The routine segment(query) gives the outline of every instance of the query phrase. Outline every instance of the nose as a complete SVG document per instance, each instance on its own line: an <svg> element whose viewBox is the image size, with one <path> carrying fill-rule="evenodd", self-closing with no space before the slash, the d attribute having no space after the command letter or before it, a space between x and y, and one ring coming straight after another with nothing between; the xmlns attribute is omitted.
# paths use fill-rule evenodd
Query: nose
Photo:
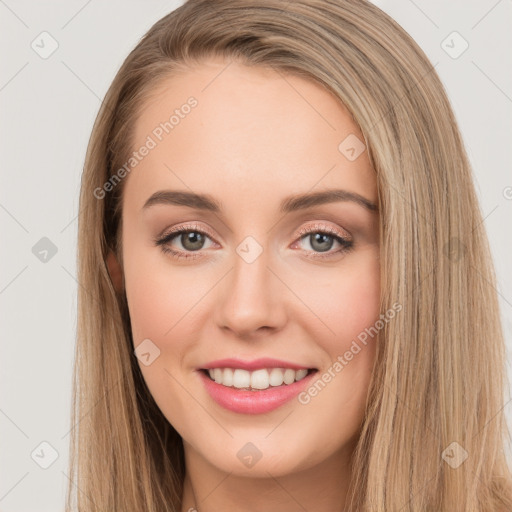
<svg viewBox="0 0 512 512"><path fill-rule="evenodd" d="M251 338L269 334L282 328L286 319L284 300L285 300L285 291L282 283L268 265L267 252L263 251L255 261L247 262L235 252L233 267L218 288L218 292L216 312L216 323L222 330L229 331L240 338Z"/></svg>

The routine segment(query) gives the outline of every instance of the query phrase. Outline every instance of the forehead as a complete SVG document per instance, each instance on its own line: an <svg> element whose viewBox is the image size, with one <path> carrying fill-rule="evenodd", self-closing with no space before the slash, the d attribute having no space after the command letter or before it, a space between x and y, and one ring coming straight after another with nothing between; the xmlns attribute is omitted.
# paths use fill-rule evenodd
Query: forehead
<svg viewBox="0 0 512 512"><path fill-rule="evenodd" d="M363 136L345 106L318 83L273 69L247 66L234 62L212 59L168 78L155 89L143 106L134 127L133 150L137 151L144 146L150 147L143 157L138 157L127 179L124 201L141 209L147 197L158 190L175 188L214 195L224 202L258 208L264 198L266 208L272 202L279 203L284 196L333 187L347 189L376 202L376 180L365 150L355 161L343 154L343 141L364 141Z"/></svg>

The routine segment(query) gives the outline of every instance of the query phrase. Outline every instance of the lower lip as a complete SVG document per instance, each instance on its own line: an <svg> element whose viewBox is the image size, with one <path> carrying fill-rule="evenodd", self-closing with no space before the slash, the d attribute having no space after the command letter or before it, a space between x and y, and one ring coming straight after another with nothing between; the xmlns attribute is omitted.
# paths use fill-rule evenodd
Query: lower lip
<svg viewBox="0 0 512 512"><path fill-rule="evenodd" d="M216 403L228 410L238 413L247 414L260 414L272 411L283 405L291 400L303 390L316 372L312 372L302 379L289 385L283 384L282 386L270 387L264 390L250 391L224 386L209 378L203 371L199 371L200 376L205 386L207 391Z"/></svg>

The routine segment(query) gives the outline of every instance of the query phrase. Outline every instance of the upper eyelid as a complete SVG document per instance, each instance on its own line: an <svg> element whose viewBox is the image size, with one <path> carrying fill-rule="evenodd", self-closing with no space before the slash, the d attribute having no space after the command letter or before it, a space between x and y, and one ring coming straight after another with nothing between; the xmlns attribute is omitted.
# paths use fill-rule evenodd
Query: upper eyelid
<svg viewBox="0 0 512 512"><path fill-rule="evenodd" d="M314 221L315 223L313 226L309 225L301 228L295 231L293 236L301 238L310 233L324 231L334 236L338 236L344 240L352 240L351 235L345 230L341 231L326 224L321 223L324 221ZM180 225L164 231L158 238L160 240L168 238L175 238L171 235L177 235L184 231L194 231L203 232L216 242L218 243L215 237L209 228L205 228L194 223L190 224Z"/></svg>
<svg viewBox="0 0 512 512"><path fill-rule="evenodd" d="M306 234L318 232L325 232L334 236L337 236L345 240L352 240L352 236L347 231L343 229L341 230L328 225L317 224L320 221L317 221L314 226L309 226L301 228L295 232L297 236L301 237Z"/></svg>
<svg viewBox="0 0 512 512"><path fill-rule="evenodd" d="M168 230L164 230L164 232L157 238L161 240L168 238L173 238L179 234L183 231L194 231L203 232L211 238L216 241L216 238L209 229L193 224L188 225L181 225L177 227L174 227Z"/></svg>

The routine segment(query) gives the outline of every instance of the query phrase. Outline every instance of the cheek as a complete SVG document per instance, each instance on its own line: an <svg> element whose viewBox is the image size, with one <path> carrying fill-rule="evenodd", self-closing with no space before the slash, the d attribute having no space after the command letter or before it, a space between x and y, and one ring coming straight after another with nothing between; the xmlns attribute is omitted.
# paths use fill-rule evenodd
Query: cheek
<svg viewBox="0 0 512 512"><path fill-rule="evenodd" d="M174 323L174 313L178 304L178 298L167 289L165 277L157 275L155 268L140 268L126 280L126 290L135 347L144 339L148 338L156 340L161 339L165 332L171 328Z"/></svg>
<svg viewBox="0 0 512 512"><path fill-rule="evenodd" d="M158 250L132 247L134 249L127 249L127 256L125 262L125 274L126 292L131 321L134 345L136 346L145 338L153 339L160 347L164 339L172 339L179 351L180 339L187 340L181 331L191 325L190 319L188 315L198 301L207 291L206 286L194 279L193 270L174 269Z"/></svg>
<svg viewBox="0 0 512 512"><path fill-rule="evenodd" d="M326 422L332 425L337 433L333 437L333 444L339 443L357 429L364 415L364 408L378 341L378 332L372 330L380 316L380 271L377 249L361 254L334 274L328 284L316 289L316 293L310 296L315 302L315 308L322 320L329 330L323 329L324 334L316 337L316 342L323 350L327 357L325 364L301 400L305 407L318 412ZM315 425L309 425L314 431Z"/></svg>
<svg viewBox="0 0 512 512"><path fill-rule="evenodd" d="M344 266L330 273L328 278L320 277L309 281L310 285L302 290L302 296L307 297L307 303L324 325L321 331L317 331L319 335L317 340L331 356L337 355L347 350L350 345L351 340L356 338L366 328L374 324L379 317L380 289L380 271L377 249L360 254Z"/></svg>
<svg viewBox="0 0 512 512"><path fill-rule="evenodd" d="M127 259L125 267L126 292L129 309L134 349L146 339L151 340L158 349L158 356L147 365L139 360L139 366L144 379L153 398L169 422L180 432L186 432L194 427L188 421L186 412L190 404L190 396L183 392L182 375L183 361L193 341L196 337L194 332L197 322L193 322L194 305L205 292L194 283L193 275L189 275L185 272L173 271L161 257L159 262L152 260L150 253L144 261L135 250Z"/></svg>
<svg viewBox="0 0 512 512"><path fill-rule="evenodd" d="M379 315L380 286L378 269L368 266L364 272L356 272L345 276L342 283L337 287L337 291L331 304L331 314L334 319L334 328L335 332L343 334L343 338L354 338L363 330L374 323Z"/></svg>

